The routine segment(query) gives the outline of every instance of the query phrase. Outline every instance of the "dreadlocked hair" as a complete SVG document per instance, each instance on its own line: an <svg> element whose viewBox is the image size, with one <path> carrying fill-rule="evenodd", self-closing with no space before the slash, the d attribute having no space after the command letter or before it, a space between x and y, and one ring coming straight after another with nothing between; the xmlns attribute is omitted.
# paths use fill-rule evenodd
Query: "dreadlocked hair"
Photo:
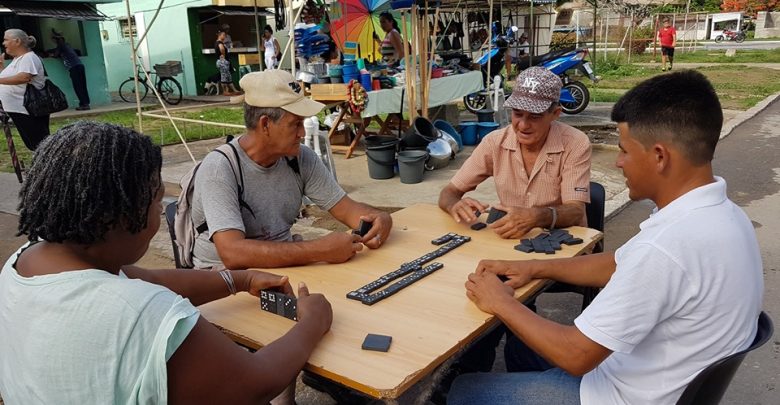
<svg viewBox="0 0 780 405"><path fill-rule="evenodd" d="M26 234L31 242L39 239L58 243L67 241L79 244L91 244L103 240L108 231L120 227L134 234L139 232L146 227L149 206L161 186L160 170L162 161L160 148L152 144L150 138L126 127L104 123L80 121L62 128L42 142L35 152L29 173L21 189L19 207L20 214L18 235Z"/></svg>

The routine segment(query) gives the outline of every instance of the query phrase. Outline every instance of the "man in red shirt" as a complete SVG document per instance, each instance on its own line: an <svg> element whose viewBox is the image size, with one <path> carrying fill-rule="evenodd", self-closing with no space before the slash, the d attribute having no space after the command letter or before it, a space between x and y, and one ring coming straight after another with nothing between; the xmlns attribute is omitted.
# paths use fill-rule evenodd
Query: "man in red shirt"
<svg viewBox="0 0 780 405"><path fill-rule="evenodd" d="M668 56L669 64L669 70L672 69L674 54L674 50L676 43L676 31L668 19L663 19L663 27L658 32L658 39L661 45L662 59L662 71L666 71L666 61Z"/></svg>

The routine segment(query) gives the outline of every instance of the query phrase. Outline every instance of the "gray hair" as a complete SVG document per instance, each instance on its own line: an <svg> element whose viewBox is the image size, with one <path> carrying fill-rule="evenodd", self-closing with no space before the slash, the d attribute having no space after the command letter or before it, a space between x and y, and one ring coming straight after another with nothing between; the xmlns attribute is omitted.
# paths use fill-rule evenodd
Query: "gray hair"
<svg viewBox="0 0 780 405"><path fill-rule="evenodd" d="M9 36L14 39L18 39L20 42L20 44L28 49L34 48L37 43L36 37L29 35L24 31L20 29L13 28L5 31L5 34Z"/></svg>
<svg viewBox="0 0 780 405"><path fill-rule="evenodd" d="M255 129L259 120L263 116L267 116L271 121L275 123L279 121L285 113L284 109L277 107L257 107L244 103L244 116L245 126L249 129Z"/></svg>

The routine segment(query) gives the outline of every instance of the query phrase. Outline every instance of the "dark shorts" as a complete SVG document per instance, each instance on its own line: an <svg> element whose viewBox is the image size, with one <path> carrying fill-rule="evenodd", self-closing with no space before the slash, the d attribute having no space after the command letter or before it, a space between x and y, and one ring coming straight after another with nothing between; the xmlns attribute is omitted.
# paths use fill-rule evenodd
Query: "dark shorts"
<svg viewBox="0 0 780 405"><path fill-rule="evenodd" d="M662 46L661 49L661 53L666 56L673 57L675 48L673 47L668 47Z"/></svg>

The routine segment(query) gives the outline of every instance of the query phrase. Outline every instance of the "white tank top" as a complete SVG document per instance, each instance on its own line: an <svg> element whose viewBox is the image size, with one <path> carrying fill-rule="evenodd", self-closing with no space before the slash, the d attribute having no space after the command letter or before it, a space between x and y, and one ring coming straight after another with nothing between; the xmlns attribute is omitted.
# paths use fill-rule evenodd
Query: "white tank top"
<svg viewBox="0 0 780 405"><path fill-rule="evenodd" d="M272 36L271 38L265 41L264 42L265 52L267 58L269 55L274 56L276 55L274 43L274 39Z"/></svg>

